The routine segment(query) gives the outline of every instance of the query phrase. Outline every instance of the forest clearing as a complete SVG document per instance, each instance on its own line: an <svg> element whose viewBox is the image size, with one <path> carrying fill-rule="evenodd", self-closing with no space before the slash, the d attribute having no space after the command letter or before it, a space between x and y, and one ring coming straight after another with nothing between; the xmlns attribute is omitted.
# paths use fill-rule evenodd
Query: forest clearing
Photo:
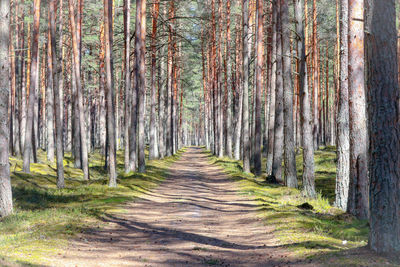
<svg viewBox="0 0 400 267"><path fill-rule="evenodd" d="M400 2L392 0L204 0L0 0L0 266L320 266L400 266Z"/></svg>

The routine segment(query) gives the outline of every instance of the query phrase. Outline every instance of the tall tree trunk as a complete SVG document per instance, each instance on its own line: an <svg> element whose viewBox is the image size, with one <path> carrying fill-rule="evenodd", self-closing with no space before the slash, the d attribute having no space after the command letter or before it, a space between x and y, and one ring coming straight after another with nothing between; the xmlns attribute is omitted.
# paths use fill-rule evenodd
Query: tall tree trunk
<svg viewBox="0 0 400 267"><path fill-rule="evenodd" d="M105 42L105 57L106 79L106 87L107 119L108 151L108 159L109 181L109 187L117 187L116 160L116 153L115 122L114 95L113 71L112 66L112 38L111 34L112 22L112 14L113 0L104 0L104 26L105 36L104 34Z"/></svg>
<svg viewBox="0 0 400 267"><path fill-rule="evenodd" d="M157 62L156 55L157 47L156 49L157 41L157 22L159 14L159 8L160 4L159 0L155 0L153 4L152 34L151 47L152 51L151 64L151 84L150 107L150 132L149 155L149 159L155 159L159 158L159 152L157 144L157 126L156 117L157 119L156 112L156 66Z"/></svg>
<svg viewBox="0 0 400 267"><path fill-rule="evenodd" d="M31 54L30 71L30 77L29 96L27 110L27 114L25 132L24 152L23 159L23 171L30 174L30 162L31 158L33 137L32 135L33 131L34 115L34 108L36 97L36 84L38 68L38 58L39 32L40 10L40 0L34 0L34 11L33 26L31 44L31 49L30 56Z"/></svg>
<svg viewBox="0 0 400 267"><path fill-rule="evenodd" d="M311 197L316 197L314 170L314 151L313 142L312 121L311 104L307 80L307 69L305 49L306 46L302 18L303 11L302 8L302 0L295 0L295 13L296 21L297 43L297 53L299 60L299 76L300 98L301 126L301 131L303 150L303 191L306 196Z"/></svg>
<svg viewBox="0 0 400 267"><path fill-rule="evenodd" d="M275 115L274 138L274 142L272 171L272 175L278 182L283 182L282 175L282 165L284 138L284 126L283 87L282 64L282 24L280 16L278 16L277 23L277 33L276 44L277 48L276 53L277 56L276 61L276 94ZM280 14L281 4L280 0L278 0L277 9L277 13Z"/></svg>
<svg viewBox="0 0 400 267"><path fill-rule="evenodd" d="M262 141L261 134L262 136L261 113L262 105L261 101L263 88L264 87L262 73L263 75L264 53L264 48L263 44L264 40L263 33L264 35L263 20L263 0L256 0L256 6L257 11L256 30L257 34L255 50L256 50L256 59L255 74L256 78L255 105L255 129L254 134L255 142L253 154L254 158L254 171L256 175L261 175L261 151Z"/></svg>
<svg viewBox="0 0 400 267"><path fill-rule="evenodd" d="M56 0L51 0L49 7L50 35L51 56L52 66L52 70L51 74L53 79L53 88L55 114L56 144L56 150L57 172L57 188L64 188L65 186L64 176L63 155L63 129L61 115L61 107L60 94L59 81L62 79L59 64L60 64L57 59L56 44ZM62 8L60 5L60 16L62 13Z"/></svg>
<svg viewBox="0 0 400 267"><path fill-rule="evenodd" d="M268 127L268 145L267 156L266 171L267 175L272 175L272 169L274 153L274 143L275 129L275 125L276 93L276 83L277 51L277 37L278 33L277 28L277 21L278 15L277 0L273 0L272 5L272 38L271 65L272 63L271 70L270 93L269 114L270 112Z"/></svg>
<svg viewBox="0 0 400 267"><path fill-rule="evenodd" d="M242 8L243 16L243 79L242 83L243 85L243 100L242 121L243 143L243 171L249 173L250 173L250 148L249 125L249 76L250 66L249 61L251 52L249 48L251 41L251 36L249 36L249 0L244 0Z"/></svg>
<svg viewBox="0 0 400 267"><path fill-rule="evenodd" d="M226 25L226 64L225 72L226 86L227 95L226 112L226 155L231 158L232 156L232 136L233 132L232 121L232 95L233 81L232 76L228 77L232 74L231 70L232 66L231 61L231 31L230 27L231 21L231 0L227 0L226 5L226 20L227 18Z"/></svg>
<svg viewBox="0 0 400 267"><path fill-rule="evenodd" d="M347 210L349 191L349 172L350 168L349 153L350 146L349 135L349 112L348 89L349 82L348 79L348 0L341 0L341 14L340 45L341 49L340 56L340 88L337 119L337 150L338 158L337 163L336 186L336 201L335 203L337 207L345 211Z"/></svg>
<svg viewBox="0 0 400 267"><path fill-rule="evenodd" d="M313 0L313 31L312 52L313 72L312 76L313 84L313 97L314 95L313 104L314 107L313 112L313 124L314 148L316 151L319 147L319 99L318 95L320 90L319 86L318 71L319 67L318 60L318 47L317 24L317 11L316 0Z"/></svg>
<svg viewBox="0 0 400 267"><path fill-rule="evenodd" d="M130 27L131 13L130 15L131 7L131 0L124 0L124 42L125 48L124 52L125 68L125 101L124 132L124 162L125 172L128 173L133 170L130 169L129 136L130 109L131 82L131 78L130 57Z"/></svg>
<svg viewBox="0 0 400 267"><path fill-rule="evenodd" d="M367 75L368 101L369 105L368 114L370 122L368 126L370 139L369 157L370 193L370 235L369 244L372 249L379 253L400 253L400 179L399 168L400 156L399 152L400 148L399 99L399 92L396 49L397 38L396 33L396 10L394 1L387 1L367 0L366 32L370 33L366 35Z"/></svg>
<svg viewBox="0 0 400 267"><path fill-rule="evenodd" d="M7 121L8 114L9 88L9 81L5 77L9 77L9 48L10 14L11 16L10 8L10 4L9 0L0 1L0 76L3 77L0 81L0 136L0 218L10 215L13 211L11 184L10 175L9 152L9 135L8 137L9 131Z"/></svg>
<svg viewBox="0 0 400 267"><path fill-rule="evenodd" d="M237 87L236 93L235 112L234 119L235 123L234 142L234 160L240 160L241 152L242 123L243 86L242 80L243 78L243 69L242 64L243 54L241 50L243 44L242 39L241 31L243 21L239 14L236 24L236 84L236 89Z"/></svg>
<svg viewBox="0 0 400 267"><path fill-rule="evenodd" d="M288 187L297 188L298 185L297 178L295 146L294 136L293 109L293 87L291 77L291 66L290 31L289 13L288 0L281 0L282 36L282 68L284 95L284 150L285 182Z"/></svg>
<svg viewBox="0 0 400 267"><path fill-rule="evenodd" d="M137 112L138 124L137 128L138 140L138 169L141 173L145 172L145 128L144 130L145 125L144 120L145 122L145 97L146 77L145 54L146 46L145 48L146 28L146 0L136 0L136 23L135 42L136 68L135 66L136 76L137 106Z"/></svg>
<svg viewBox="0 0 400 267"><path fill-rule="evenodd" d="M75 77L78 100L78 109L77 111L79 114L80 141L81 145L82 167L85 180L89 180L89 170L87 140L85 121L84 115L83 94L83 90L81 82L80 57L78 39L78 29L76 26L74 15L74 9L73 0L69 0L70 25L71 25L73 55L74 61L73 63L74 67L74 73Z"/></svg>
<svg viewBox="0 0 400 267"><path fill-rule="evenodd" d="M46 117L47 139L47 160L54 163L54 144L55 146L54 139L54 98L53 94L54 80L54 72L53 67L54 65L52 61L51 32L51 11L49 7L49 19L48 23L49 25L47 45L47 76L46 99Z"/></svg>
<svg viewBox="0 0 400 267"><path fill-rule="evenodd" d="M348 211L360 218L364 219L368 219L368 185L368 158L367 156L368 150L366 96L365 97L364 78L364 25L363 21L364 17L364 0L350 0L349 5L349 70L349 104L350 132L350 171L349 192Z"/></svg>

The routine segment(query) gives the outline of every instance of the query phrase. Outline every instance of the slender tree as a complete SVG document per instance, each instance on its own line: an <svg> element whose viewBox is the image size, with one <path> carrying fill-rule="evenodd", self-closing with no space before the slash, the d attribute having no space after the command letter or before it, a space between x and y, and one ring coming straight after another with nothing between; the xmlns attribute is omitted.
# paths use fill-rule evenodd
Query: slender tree
<svg viewBox="0 0 400 267"><path fill-rule="evenodd" d="M249 61L251 52L249 48L249 45L251 41L251 36L249 36L249 0L244 0L242 8L243 16L243 75L243 79L242 83L243 85L242 110L242 118L243 152L243 171L249 173L250 173L250 148L249 125L249 76L250 66Z"/></svg>
<svg viewBox="0 0 400 267"><path fill-rule="evenodd" d="M268 145L267 156L266 171L267 175L272 175L272 170L274 150L275 122L276 93L276 69L277 63L276 65L277 53L277 19L278 15L277 6L277 0L273 0L272 5L272 42L271 61L272 67L271 65L270 90L270 94L269 113L270 113L268 125L269 129L268 130Z"/></svg>
<svg viewBox="0 0 400 267"><path fill-rule="evenodd" d="M60 96L59 83L62 78L61 72L57 70L61 69L60 68L58 60L56 48L56 4L57 0L51 0L49 7L50 34L50 38L52 70L51 74L53 79L53 94L54 98L55 124L55 134L56 138L55 142L56 146L57 176L57 188L64 188L65 186L64 176L63 153L63 131L61 115L61 105ZM60 15L62 11L62 9L60 5Z"/></svg>
<svg viewBox="0 0 400 267"><path fill-rule="evenodd" d="M159 14L159 7L160 5L159 0L155 0L153 4L152 34L151 45L152 54L151 55L151 84L150 107L150 132L149 155L149 159L156 159L159 157L159 153L157 141L157 133L156 110L156 68L157 60L156 55L157 49L156 44L157 46L157 22Z"/></svg>
<svg viewBox="0 0 400 267"><path fill-rule="evenodd" d="M116 145L115 130L116 126L115 123L114 94L114 90L112 60L112 46L111 48L112 40L112 36L110 35L112 24L112 12L113 0L104 0L104 26L105 36L104 34L105 42L105 57L106 79L106 100L107 106L107 130L108 158L109 180L109 187L117 187L116 172Z"/></svg>
<svg viewBox="0 0 400 267"><path fill-rule="evenodd" d="M25 133L24 152L23 159L23 171L29 174L30 170L30 166L31 154L35 149L34 140L33 132L34 116L34 109L36 97L36 83L38 76L38 67L39 33L40 9L41 0L34 0L33 7L34 7L33 12L33 27L31 41L31 50L30 54L31 58L30 63L30 68L29 97L28 101L26 122ZM35 152L32 153L35 154Z"/></svg>
<svg viewBox="0 0 400 267"><path fill-rule="evenodd" d="M274 141L273 158L272 171L271 175L279 182L283 182L282 177L282 165L284 138L284 123L283 90L282 62L282 25L281 16L278 16L277 23L277 33L276 44L277 48L276 53L276 89L275 117L274 132ZM277 13L280 14L281 4L280 0L278 0L277 5Z"/></svg>
<svg viewBox="0 0 400 267"><path fill-rule="evenodd" d="M368 173L367 169L368 163L368 159L367 155L368 151L366 100L364 84L364 25L363 21L364 15L364 0L354 0L349 2L349 82L349 101L350 135L350 169L349 192L348 211L360 218L364 219L368 219Z"/></svg>
<svg viewBox="0 0 400 267"><path fill-rule="evenodd" d="M135 54L136 64L135 68L136 74L137 107L137 118L138 127L137 125L138 145L138 164L139 172L145 172L145 131L144 127L145 115L145 89L146 85L145 83L146 79L145 75L146 71L145 60L145 53L146 49L145 45L146 31L146 0L136 0L136 20L135 43Z"/></svg>
<svg viewBox="0 0 400 267"><path fill-rule="evenodd" d="M400 140L399 93L396 48L397 41L396 28L396 14L395 1L367 0L366 33L367 74L369 131L369 147L370 203L370 236L369 245L375 251L395 254L400 252L400 165Z"/></svg>
<svg viewBox="0 0 400 267"><path fill-rule="evenodd" d="M255 46L257 56L255 73L256 75L256 81L255 104L255 134L254 132L255 139L255 143L253 155L254 157L254 171L256 175L261 175L261 156L262 158L261 151L262 141L261 134L262 136L261 114L262 104L261 102L263 86L264 86L262 74L263 74L264 56L264 48L263 44L264 38L264 31L263 24L264 26L263 15L263 0L257 0L256 4L257 6L257 26L256 24L257 33L256 48Z"/></svg>
<svg viewBox="0 0 400 267"><path fill-rule="evenodd" d="M349 187L349 172L350 168L349 153L350 146L349 137L349 112L348 89L349 80L348 79L348 0L341 0L340 10L341 15L340 30L340 45L341 49L340 56L340 90L338 106L337 123L337 154L338 158L337 163L336 186L336 206L346 211L347 210Z"/></svg>
<svg viewBox="0 0 400 267"><path fill-rule="evenodd" d="M10 215L13 211L11 184L10 175L9 152L9 132L7 120L8 115L9 85L9 81L4 77L9 77L9 50L10 12L10 4L9 0L0 1L0 74L2 78L0 81L0 218Z"/></svg>
<svg viewBox="0 0 400 267"><path fill-rule="evenodd" d="M84 110L83 101L83 91L81 77L80 58L78 34L78 29L75 21L74 14L74 9L73 0L69 0L70 23L71 27L73 57L74 67L74 72L77 94L78 110L80 135L80 140L81 148L80 146L81 154L82 168L85 180L89 180L89 166L88 159L87 136L85 122Z"/></svg>
<svg viewBox="0 0 400 267"><path fill-rule="evenodd" d="M314 152L313 141L312 122L311 103L307 80L307 69L305 49L306 45L305 40L302 16L303 12L302 4L302 0L295 0L295 11L297 39L297 53L299 60L299 83L300 91L301 133L303 149L303 174L302 178L303 182L303 191L306 196L311 197L316 197L314 170Z"/></svg>
<svg viewBox="0 0 400 267"><path fill-rule="evenodd" d="M54 74L52 59L51 35L50 30L51 27L50 22L51 10L49 6L49 18L48 22L49 26L48 34L47 47L47 77L46 98L45 96L46 103L45 108L46 106L46 119L47 141L47 160L54 163L54 144L55 146L54 137L54 99L53 95L54 79L53 72Z"/></svg>
<svg viewBox="0 0 400 267"><path fill-rule="evenodd" d="M297 188L298 184L297 179L295 144L294 136L295 134L294 130L293 109L293 88L291 74L290 28L288 0L282 0L281 5L282 31L282 61L284 97L284 140L285 184L289 187Z"/></svg>
<svg viewBox="0 0 400 267"><path fill-rule="evenodd" d="M125 74L124 80L125 82L125 101L124 134L124 140L125 144L124 148L124 162L125 172L128 173L131 171L130 166L129 140L130 106L131 84L130 51L130 24L131 18L130 14L131 8L131 0L124 0L124 46Z"/></svg>

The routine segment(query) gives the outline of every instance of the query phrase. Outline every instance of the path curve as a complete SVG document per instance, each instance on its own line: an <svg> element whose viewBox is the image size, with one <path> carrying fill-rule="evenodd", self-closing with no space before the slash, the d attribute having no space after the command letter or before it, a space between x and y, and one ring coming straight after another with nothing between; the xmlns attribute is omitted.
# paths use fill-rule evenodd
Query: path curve
<svg viewBox="0 0 400 267"><path fill-rule="evenodd" d="M84 235L79 241L73 241L71 247L61 256L56 260L55 265L60 266L199 266L278 266L306 265L297 262L290 262L287 251L280 247L277 247L272 232L257 215L258 207L255 202L239 194L234 182L224 173L220 167L210 164L206 154L199 148L189 148L171 168L169 178L160 186L152 192L146 194L142 199L126 205L127 213L108 216L106 220L110 223L107 228L93 231Z"/></svg>

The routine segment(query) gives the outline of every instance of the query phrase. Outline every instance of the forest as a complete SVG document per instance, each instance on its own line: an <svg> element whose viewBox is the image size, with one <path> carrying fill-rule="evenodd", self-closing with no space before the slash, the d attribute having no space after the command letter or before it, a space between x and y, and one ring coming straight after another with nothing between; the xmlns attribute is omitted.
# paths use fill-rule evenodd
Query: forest
<svg viewBox="0 0 400 267"><path fill-rule="evenodd" d="M400 1L390 0L88 0L0 0L0 266L400 266Z"/></svg>

